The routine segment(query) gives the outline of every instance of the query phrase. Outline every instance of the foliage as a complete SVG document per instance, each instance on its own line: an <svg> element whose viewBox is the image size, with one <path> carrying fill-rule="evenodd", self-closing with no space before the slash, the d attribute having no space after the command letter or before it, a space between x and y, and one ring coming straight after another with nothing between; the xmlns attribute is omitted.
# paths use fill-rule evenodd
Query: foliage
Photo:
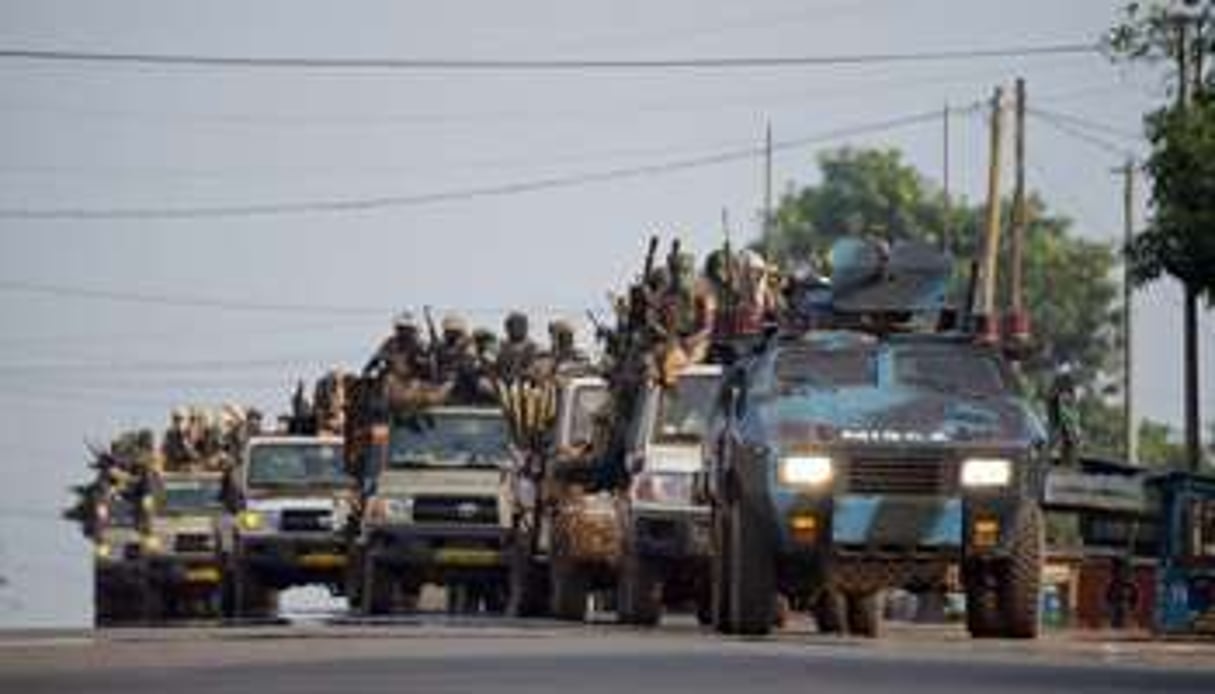
<svg viewBox="0 0 1215 694"><path fill-rule="evenodd" d="M1169 469L1185 469L1187 460L1184 445L1178 441L1173 428L1167 424L1144 418L1139 425L1138 459L1140 463L1147 466Z"/></svg>

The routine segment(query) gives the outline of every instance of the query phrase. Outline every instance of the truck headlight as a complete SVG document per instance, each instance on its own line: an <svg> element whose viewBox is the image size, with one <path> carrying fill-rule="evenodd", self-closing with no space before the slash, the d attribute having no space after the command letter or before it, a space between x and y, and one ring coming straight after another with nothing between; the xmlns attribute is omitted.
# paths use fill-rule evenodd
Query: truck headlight
<svg viewBox="0 0 1215 694"><path fill-rule="evenodd" d="M390 497L375 497L369 501L366 514L367 521L372 524L403 521L407 521L412 517L413 499L409 497L394 498Z"/></svg>
<svg viewBox="0 0 1215 694"><path fill-rule="evenodd" d="M144 552L151 554L160 553L164 548L164 542L158 535L152 534L143 536L141 540L141 545Z"/></svg>
<svg viewBox="0 0 1215 694"><path fill-rule="evenodd" d="M95 556L99 559L109 559L113 553L113 549L111 545L105 542L102 542L95 545Z"/></svg>
<svg viewBox="0 0 1215 694"><path fill-rule="evenodd" d="M641 473L634 478L633 487L633 495L636 500L646 502L691 504L693 482L692 475L677 473Z"/></svg>
<svg viewBox="0 0 1215 694"><path fill-rule="evenodd" d="M964 461L961 470L960 476L961 486L969 488L990 488L1007 486L1011 482L1012 468L1011 460L996 458L972 458Z"/></svg>
<svg viewBox="0 0 1215 694"><path fill-rule="evenodd" d="M238 524L240 529L248 531L255 531L265 527L265 517L263 513L251 510L240 511L237 517Z"/></svg>
<svg viewBox="0 0 1215 694"><path fill-rule="evenodd" d="M834 474L833 463L830 457L818 455L800 455L786 457L781 459L778 470L778 478L781 483L788 486L807 487L817 487L825 485L832 480Z"/></svg>

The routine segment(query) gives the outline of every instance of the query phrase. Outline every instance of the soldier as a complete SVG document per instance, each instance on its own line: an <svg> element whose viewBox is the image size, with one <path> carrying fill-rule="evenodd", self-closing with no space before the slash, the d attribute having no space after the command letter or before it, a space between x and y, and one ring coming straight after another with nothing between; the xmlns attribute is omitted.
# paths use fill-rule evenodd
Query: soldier
<svg viewBox="0 0 1215 694"><path fill-rule="evenodd" d="M550 339L550 345L548 353L549 358L553 361L556 369L566 364L579 364L587 362L587 356L580 350L576 346L573 326L567 321L558 319L550 322L548 327Z"/></svg>
<svg viewBox="0 0 1215 694"><path fill-rule="evenodd" d="M433 366L428 349L421 339L418 323L410 312L404 312L397 317L394 323L394 334L384 341L363 370L364 375L387 375L402 384L432 376Z"/></svg>
<svg viewBox="0 0 1215 694"><path fill-rule="evenodd" d="M475 355L480 369L487 374L491 373L496 363L498 351L498 341L496 335L490 330L483 328L478 328L473 333L472 337Z"/></svg>
<svg viewBox="0 0 1215 694"><path fill-rule="evenodd" d="M1052 383L1048 397L1048 419L1052 447L1057 451L1061 464L1074 468L1078 463L1077 457L1080 440L1080 427L1074 382L1070 365L1065 364L1059 371Z"/></svg>
<svg viewBox="0 0 1215 694"><path fill-rule="evenodd" d="M446 382L454 380L461 369L465 367L470 360L475 360L475 350L470 338L465 321L456 315L449 315L444 317L441 323L441 342L435 349L435 356L437 364L439 382Z"/></svg>
<svg viewBox="0 0 1215 694"><path fill-rule="evenodd" d="M768 264L760 254L750 249L745 249L738 254L739 302L737 309L738 328L742 333L751 334L760 332L765 324L775 318L778 308L776 295L773 289L772 276Z"/></svg>
<svg viewBox="0 0 1215 694"><path fill-rule="evenodd" d="M192 435L187 426L187 414L183 408L175 408L171 413L171 418L169 426L165 432L162 444L162 454L167 461L174 466L185 465L199 458L199 453Z"/></svg>
<svg viewBox="0 0 1215 694"><path fill-rule="evenodd" d="M511 312L503 322L507 340L501 344L496 363L496 376L506 381L518 380L531 375L532 368L537 355L536 345L528 336L528 319L523 313Z"/></svg>
<svg viewBox="0 0 1215 694"><path fill-rule="evenodd" d="M664 378L673 375L673 362L694 363L702 361L707 354L713 321L714 308L712 298L707 288L696 281L692 255L675 250L668 259L667 284L658 296L656 324L652 326L660 341L658 348L661 352L657 361L659 372Z"/></svg>

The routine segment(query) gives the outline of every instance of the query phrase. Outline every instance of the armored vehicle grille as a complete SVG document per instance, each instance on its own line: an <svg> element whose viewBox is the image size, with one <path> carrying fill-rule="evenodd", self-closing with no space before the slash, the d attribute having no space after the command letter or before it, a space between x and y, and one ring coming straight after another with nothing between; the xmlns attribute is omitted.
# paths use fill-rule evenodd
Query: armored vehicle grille
<svg viewBox="0 0 1215 694"><path fill-rule="evenodd" d="M498 520L498 505L496 497L456 496L420 496L415 498L413 508L413 520L418 523L455 523L478 524L496 524Z"/></svg>
<svg viewBox="0 0 1215 694"><path fill-rule="evenodd" d="M282 531L327 531L331 529L330 512L326 510L283 510L280 523Z"/></svg>
<svg viewBox="0 0 1215 694"><path fill-rule="evenodd" d="M174 541L174 551L181 553L205 552L212 550L212 535L204 533L183 533L175 536Z"/></svg>
<svg viewBox="0 0 1215 694"><path fill-rule="evenodd" d="M953 495L958 489L957 465L949 461L939 459L855 458L848 463L847 476L848 489L851 493L864 494L925 495Z"/></svg>

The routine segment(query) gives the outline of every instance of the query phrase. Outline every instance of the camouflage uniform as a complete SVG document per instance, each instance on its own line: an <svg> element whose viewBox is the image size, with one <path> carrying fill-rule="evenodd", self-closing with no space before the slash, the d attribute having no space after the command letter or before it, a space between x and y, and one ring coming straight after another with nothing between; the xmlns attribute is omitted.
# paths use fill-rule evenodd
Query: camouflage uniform
<svg viewBox="0 0 1215 694"><path fill-rule="evenodd" d="M713 323L714 306L711 294L706 286L696 282L693 261L689 254L677 253L669 260L668 281L663 291L658 296L652 329L658 338L655 355L658 372L664 381L673 376L681 364L702 362L707 354Z"/></svg>
<svg viewBox="0 0 1215 694"><path fill-rule="evenodd" d="M1080 441L1080 426L1073 378L1070 369L1066 367L1053 380L1048 398L1048 419L1052 447L1056 450L1063 464L1075 467L1078 463L1078 452Z"/></svg>
<svg viewBox="0 0 1215 694"><path fill-rule="evenodd" d="M531 376L534 363L537 356L537 348L534 342L529 339L527 317L521 313L514 312L507 317L504 324L507 340L500 345L496 363L496 374L498 378L507 381L519 380Z"/></svg>
<svg viewBox="0 0 1215 694"><path fill-rule="evenodd" d="M188 464L199 459L200 455L193 437L187 427L186 412L179 408L172 411L170 424L164 435L161 448L164 458L170 463L175 466Z"/></svg>
<svg viewBox="0 0 1215 694"><path fill-rule="evenodd" d="M433 363L430 352L421 340L418 325L411 314L406 313L398 317L395 323L393 335L385 339L364 369L364 375L387 375L393 379L404 383L433 376Z"/></svg>
<svg viewBox="0 0 1215 694"><path fill-rule="evenodd" d="M469 361L475 360L475 350L468 332L467 326L463 320L456 316L446 316L442 321L441 326L442 336L440 344L435 347L435 356L439 382L447 382L455 380L459 372L464 369Z"/></svg>

